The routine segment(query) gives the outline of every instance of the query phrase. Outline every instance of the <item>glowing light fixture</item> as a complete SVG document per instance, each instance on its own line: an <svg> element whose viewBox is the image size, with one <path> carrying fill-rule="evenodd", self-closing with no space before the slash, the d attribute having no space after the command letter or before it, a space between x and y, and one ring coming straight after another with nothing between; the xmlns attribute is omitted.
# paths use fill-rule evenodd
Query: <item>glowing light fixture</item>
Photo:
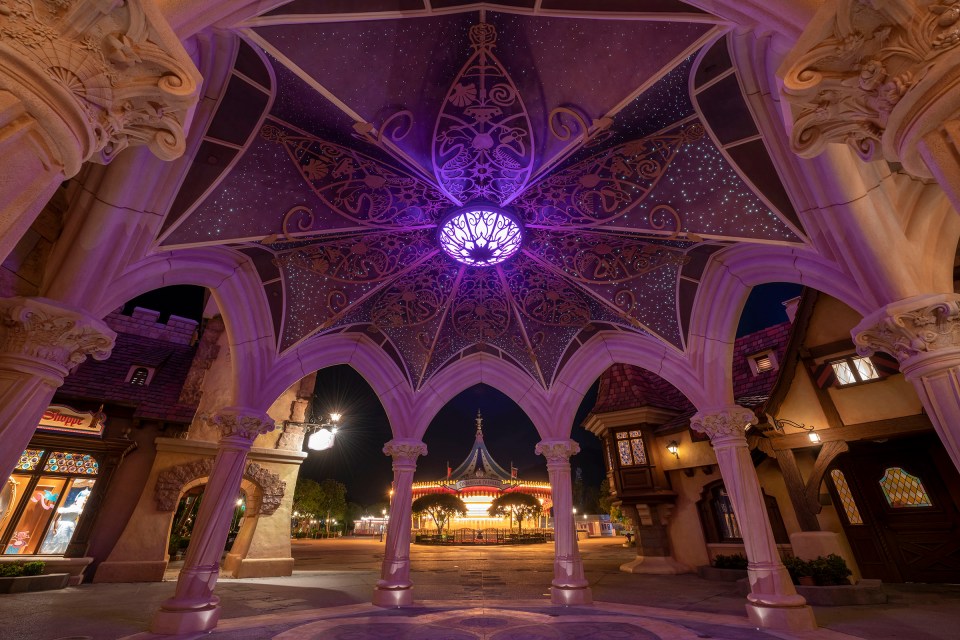
<svg viewBox="0 0 960 640"><path fill-rule="evenodd" d="M321 427L309 436L307 444L308 448L315 451L327 450L333 446L335 438L335 429Z"/></svg>
<svg viewBox="0 0 960 640"><path fill-rule="evenodd" d="M522 238L522 230L519 222L511 215L504 211L488 205L479 205L456 211L441 224L438 235L439 243L445 252L459 262L473 266L490 266L501 263L511 257L520 249Z"/></svg>
<svg viewBox="0 0 960 640"><path fill-rule="evenodd" d="M676 440L672 440L666 447L669 453L673 454L679 460L679 445Z"/></svg>

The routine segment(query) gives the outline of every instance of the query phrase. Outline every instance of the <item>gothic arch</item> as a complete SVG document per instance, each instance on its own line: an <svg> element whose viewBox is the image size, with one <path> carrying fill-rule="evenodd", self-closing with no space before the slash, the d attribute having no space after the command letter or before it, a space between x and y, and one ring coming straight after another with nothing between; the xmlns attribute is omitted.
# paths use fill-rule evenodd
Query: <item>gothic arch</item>
<svg viewBox="0 0 960 640"><path fill-rule="evenodd" d="M171 512L175 510L179 499L185 487L192 482L210 476L214 461L210 456L190 462L174 466L161 471L157 478L154 490L154 499L158 511ZM244 471L243 478L251 482L257 488L258 498L251 507L258 509L258 515L270 516L280 507L287 485L278 475L271 472L255 462L248 462Z"/></svg>

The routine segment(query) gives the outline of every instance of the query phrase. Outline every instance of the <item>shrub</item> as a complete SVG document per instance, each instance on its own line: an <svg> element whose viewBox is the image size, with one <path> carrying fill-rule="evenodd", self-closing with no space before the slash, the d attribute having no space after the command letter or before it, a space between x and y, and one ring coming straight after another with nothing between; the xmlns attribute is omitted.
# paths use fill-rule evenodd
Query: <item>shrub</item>
<svg viewBox="0 0 960 640"><path fill-rule="evenodd" d="M21 562L5 563L0 564L0 577L10 577L33 576L42 574L46 563L39 561L34 561L26 563Z"/></svg>
<svg viewBox="0 0 960 640"><path fill-rule="evenodd" d="M853 574L842 557L836 554L831 554L825 557L821 556L811 561L811 574L814 578L816 584L821 586L840 585L849 584L848 577Z"/></svg>
<svg viewBox="0 0 960 640"><path fill-rule="evenodd" d="M748 560L743 554L736 554L728 555L718 554L713 561L714 568L727 569L747 570Z"/></svg>
<svg viewBox="0 0 960 640"><path fill-rule="evenodd" d="M805 561L795 557L788 558L784 563L795 585L799 583L799 578L809 576L813 577L815 585L822 586L844 585L849 584L848 578L852 573L842 557L836 554L831 554L825 557L821 556L809 561Z"/></svg>

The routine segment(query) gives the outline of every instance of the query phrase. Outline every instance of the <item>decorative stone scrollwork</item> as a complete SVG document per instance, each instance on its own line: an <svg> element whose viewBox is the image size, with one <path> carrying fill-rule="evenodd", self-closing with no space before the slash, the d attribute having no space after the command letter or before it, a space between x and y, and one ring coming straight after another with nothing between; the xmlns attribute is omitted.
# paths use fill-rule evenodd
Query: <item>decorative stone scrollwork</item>
<svg viewBox="0 0 960 640"><path fill-rule="evenodd" d="M38 359L69 371L90 356L99 361L108 358L114 345L116 334L103 323L85 314L65 308L54 302L38 298L18 298L0 299L0 352L16 354Z"/></svg>
<svg viewBox="0 0 960 640"><path fill-rule="evenodd" d="M426 444L420 441L412 440L395 439L386 443L382 450L384 454L393 458L395 463L400 461L414 464L418 456L427 456L427 448Z"/></svg>
<svg viewBox="0 0 960 640"><path fill-rule="evenodd" d="M877 351L882 351L893 355L902 363L927 353L943 349L960 347L960 297L953 295L943 295L920 300L920 306L911 308L906 304L891 305L882 311L867 318L853 331L858 353L867 357Z"/></svg>
<svg viewBox="0 0 960 640"><path fill-rule="evenodd" d="M201 78L186 51L151 0L90 0L86 1L58 0L4 0L0 5L0 56L14 77L46 78L50 85L69 95L74 103L69 107L57 96L43 101L78 113L58 114L81 140L81 152L64 158L67 175L73 175L85 159L106 163L127 146L146 145L162 160L178 158L185 150L184 124L187 112L196 102ZM22 85L4 87L16 94L31 91L50 92L47 88Z"/></svg>
<svg viewBox="0 0 960 640"><path fill-rule="evenodd" d="M556 464L558 463L567 464L571 456L579 453L580 447L578 443L572 440L553 440L549 441L541 441L535 447L535 454L542 455L547 459L548 464Z"/></svg>
<svg viewBox="0 0 960 640"><path fill-rule="evenodd" d="M223 410L206 419L219 430L221 438L229 438L238 437L252 442L257 436L273 431L276 427L275 421L265 414L254 410L236 407L232 407Z"/></svg>
<svg viewBox="0 0 960 640"><path fill-rule="evenodd" d="M749 425L757 424L757 419L753 412L743 407L733 406L722 410L709 413L701 412L694 415L691 419L691 428L708 436L714 444L725 441L733 441L742 442L746 447L745 430Z"/></svg>
<svg viewBox="0 0 960 640"><path fill-rule="evenodd" d="M184 486L194 480L209 477L213 467L214 458L204 458L165 469L158 475L154 490L154 499L158 511L170 512L175 510ZM272 515L279 507L285 494L286 484L281 478L253 461L246 465L243 477L257 485L261 492L259 515Z"/></svg>
<svg viewBox="0 0 960 640"><path fill-rule="evenodd" d="M847 142L866 160L882 157L889 161L902 161L900 131L888 131L899 105L906 103L905 96L921 84L929 84L935 74L930 71L939 64L945 69L956 65L960 40L960 8L954 0L838 0L831 15L825 7L810 25L794 51L784 78L784 93L794 109L793 148L800 155L810 157L821 153L828 142Z"/></svg>

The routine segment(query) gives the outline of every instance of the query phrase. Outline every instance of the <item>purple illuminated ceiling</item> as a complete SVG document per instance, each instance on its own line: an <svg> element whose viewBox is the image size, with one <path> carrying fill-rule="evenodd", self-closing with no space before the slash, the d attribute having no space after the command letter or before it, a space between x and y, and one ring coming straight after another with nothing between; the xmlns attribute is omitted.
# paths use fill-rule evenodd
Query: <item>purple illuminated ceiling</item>
<svg viewBox="0 0 960 640"><path fill-rule="evenodd" d="M416 387L458 356L482 349L513 363L547 387L575 346L598 329L646 332L682 350L693 297L710 255L730 241L801 242L797 229L753 191L701 123L687 90L695 53L712 26L702 22L581 19L469 11L432 17L260 26L251 31L274 75L275 96L272 107L239 160L205 198L170 226L163 245L233 244L256 258L275 313L280 351L323 333L362 330L389 351ZM485 239L477 260L476 218L452 229L447 239L474 243L456 258L458 247L441 247L437 227L470 206L495 212L516 227L508 238L522 238L517 254L489 259Z"/></svg>

